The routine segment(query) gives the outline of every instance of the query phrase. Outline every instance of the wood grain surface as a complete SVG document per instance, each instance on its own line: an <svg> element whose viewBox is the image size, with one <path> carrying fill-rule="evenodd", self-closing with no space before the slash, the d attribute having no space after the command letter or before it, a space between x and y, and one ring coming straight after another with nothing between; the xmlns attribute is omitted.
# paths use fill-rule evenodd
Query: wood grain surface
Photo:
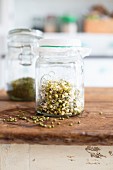
<svg viewBox="0 0 113 170"><path fill-rule="evenodd" d="M39 125L34 124L30 122L26 122L22 120L18 120L17 122L11 123L3 122L3 118L6 118L12 116L16 116L20 110L26 111L27 115L27 116L34 115L35 115L35 103L31 102L15 102L9 101L9 100L4 91L0 91L0 143L17 143L44 144L53 145L51 144L62 145L98 145L113 145L113 88L86 88L85 93L85 110L83 114L80 114L82 115L78 117L74 117L67 119L63 120L60 125L56 125L55 128L50 129L46 128L39 127ZM73 123L73 126L69 126L70 123ZM78 121L80 121L80 124L78 124ZM102 114L99 113L102 112Z"/></svg>

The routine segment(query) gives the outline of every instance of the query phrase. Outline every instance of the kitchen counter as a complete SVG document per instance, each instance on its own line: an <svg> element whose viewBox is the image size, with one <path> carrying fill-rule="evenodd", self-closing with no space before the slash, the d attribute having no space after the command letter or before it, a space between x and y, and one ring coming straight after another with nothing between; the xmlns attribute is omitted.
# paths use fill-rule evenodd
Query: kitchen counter
<svg viewBox="0 0 113 170"><path fill-rule="evenodd" d="M85 93L85 110L80 116L62 120L57 120L62 124L58 125L55 125L55 127L50 129L41 127L38 125L31 122L27 122L24 120L19 120L16 122L3 122L3 119L11 116L16 117L20 110L26 112L27 116L35 115L34 110L34 103L32 102L15 102L9 101L4 91L0 91L0 143L20 143L33 144L62 145L113 145L113 88L86 88ZM74 125L70 126L70 124L71 123Z"/></svg>

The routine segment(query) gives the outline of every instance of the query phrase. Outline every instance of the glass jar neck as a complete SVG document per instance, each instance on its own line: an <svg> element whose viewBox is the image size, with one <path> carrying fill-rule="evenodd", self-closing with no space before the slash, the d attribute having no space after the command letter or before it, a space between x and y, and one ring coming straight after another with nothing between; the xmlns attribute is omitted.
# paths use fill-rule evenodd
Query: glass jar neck
<svg viewBox="0 0 113 170"><path fill-rule="evenodd" d="M12 35L8 40L8 58L12 60L18 60L20 64L21 65L28 66L32 65L33 62L35 57L37 56L38 39L39 38L36 38L30 35Z"/></svg>
<svg viewBox="0 0 113 170"><path fill-rule="evenodd" d="M79 50L74 50L76 49L68 47L66 48L60 48L59 46L59 49L54 48L47 50L47 49L43 51L43 50L39 52L39 60L43 60L44 63L44 61L53 62L74 62L80 60L82 60L82 55L81 55Z"/></svg>
<svg viewBox="0 0 113 170"><path fill-rule="evenodd" d="M51 46L47 47L48 46L44 47L39 47L39 54L41 55L38 55L45 58L49 57L47 58L52 58L53 55L55 57L53 58L58 58L58 60L60 56L63 56L59 59L65 59L67 58L71 60L72 58L74 59L78 58L82 58L83 59L85 57L90 55L91 51L91 49L86 47L81 47L67 46L68 47L64 46L56 46L58 47L53 46L49 47Z"/></svg>

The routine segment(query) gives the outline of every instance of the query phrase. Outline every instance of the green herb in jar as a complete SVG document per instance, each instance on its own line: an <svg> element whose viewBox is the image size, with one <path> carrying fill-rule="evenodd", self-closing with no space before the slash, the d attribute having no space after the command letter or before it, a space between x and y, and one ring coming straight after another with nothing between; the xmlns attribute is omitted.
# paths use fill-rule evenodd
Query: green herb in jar
<svg viewBox="0 0 113 170"><path fill-rule="evenodd" d="M12 83L8 84L8 90L7 92L10 98L10 99L14 100L23 101L31 101L35 99L35 91L34 84L35 82L33 78L27 77L25 78L21 78L11 82Z"/></svg>

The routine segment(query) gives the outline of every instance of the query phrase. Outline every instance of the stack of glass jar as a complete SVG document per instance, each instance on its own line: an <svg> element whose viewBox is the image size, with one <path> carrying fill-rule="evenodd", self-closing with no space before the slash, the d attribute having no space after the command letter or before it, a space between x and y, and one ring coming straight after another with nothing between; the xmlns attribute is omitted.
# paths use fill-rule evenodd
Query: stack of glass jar
<svg viewBox="0 0 113 170"><path fill-rule="evenodd" d="M7 59L8 63L7 84L7 92L11 100L25 101L29 101L34 100L36 95L36 113L40 115L60 117L63 116L72 116L80 114L84 109L84 91L83 68L83 58L89 55L90 49L82 47L80 41L76 39L65 40L61 39L42 39L42 32L26 29L16 29L9 32L8 40L8 55ZM36 64L36 69L34 68ZM36 75L34 74L36 70Z"/></svg>

